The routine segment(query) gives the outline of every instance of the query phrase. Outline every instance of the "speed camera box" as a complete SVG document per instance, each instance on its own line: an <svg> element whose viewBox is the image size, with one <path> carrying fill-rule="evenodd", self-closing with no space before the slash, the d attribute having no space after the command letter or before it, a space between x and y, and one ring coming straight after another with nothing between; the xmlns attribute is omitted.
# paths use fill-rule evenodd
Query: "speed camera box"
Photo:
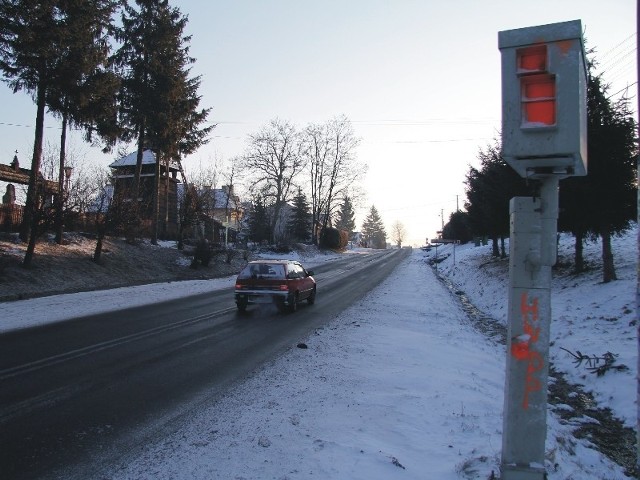
<svg viewBox="0 0 640 480"><path fill-rule="evenodd" d="M553 174L564 176L587 174L586 107L587 75L583 43L581 21L572 21L499 32L499 47L501 54L502 72L502 141L503 155L508 164L524 177L531 177Z"/></svg>

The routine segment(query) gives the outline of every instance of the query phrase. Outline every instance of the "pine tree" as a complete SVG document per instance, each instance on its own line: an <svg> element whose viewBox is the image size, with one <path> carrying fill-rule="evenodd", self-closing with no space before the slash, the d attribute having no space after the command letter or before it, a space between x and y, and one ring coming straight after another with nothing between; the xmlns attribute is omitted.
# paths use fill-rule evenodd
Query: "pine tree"
<svg viewBox="0 0 640 480"><path fill-rule="evenodd" d="M55 78L47 94L47 104L51 112L61 117L64 126L69 125L82 128L87 131L87 140L92 141L92 134L97 133L111 146L115 143L117 135L116 124L116 98L119 79L110 66L111 36L113 32L112 17L119 3L117 0L73 0L65 3L66 7L64 21L67 32Z"/></svg>
<svg viewBox="0 0 640 480"><path fill-rule="evenodd" d="M59 2L50 0L35 3L21 0L7 0L0 3L0 69L5 81L14 92L24 90L31 94L36 104L35 135L31 169L23 220L20 231L21 238L30 242L23 264L30 265L35 243L35 228L37 224L37 207L38 203L37 180L39 176L42 158L44 122L47 94L55 78L66 34L63 20L64 14L58 7Z"/></svg>
<svg viewBox="0 0 640 480"><path fill-rule="evenodd" d="M306 196L299 187L297 194L293 200L293 205L292 214L288 224L288 227L293 241L302 242L308 242L311 237L311 219L309 203Z"/></svg>
<svg viewBox="0 0 640 480"><path fill-rule="evenodd" d="M602 237L603 283L616 279L610 236L622 233L630 227L630 222L636 218L636 199L637 195L636 176L636 157L637 153L635 142L636 124L629 107L628 99L624 98L614 102L607 94L608 86L604 84L601 76L590 75L588 79L587 100L587 121L588 175L583 177L573 177L560 182L560 211L559 228L573 233L575 237L575 268L579 271L583 269L582 248L584 238ZM592 74L593 66L592 62L588 68Z"/></svg>
<svg viewBox="0 0 640 480"><path fill-rule="evenodd" d="M101 62L101 50L108 47L103 35L109 27L110 17L116 5L116 1L100 0L59 2L52 0L33 2L21 0L0 1L0 70L9 86L16 92L22 90L29 92L35 100L36 106L35 134L33 154L24 216L20 236L29 243L23 264L27 266L31 263L37 235L39 194L36 187L41 167L45 110L48 105L53 112L60 112L63 106L67 110L78 101L79 96L71 97L77 87L71 79L77 79L82 75L88 76L92 69L86 67L96 61Z"/></svg>
<svg viewBox="0 0 640 480"><path fill-rule="evenodd" d="M47 93L47 103L49 111L61 117L62 123L60 142L59 171L58 179L60 194L57 199L56 214L56 242L61 244L63 229L63 210L64 200L62 195L65 176L66 138L68 125L84 128L87 133L87 139L91 140L94 131L110 146L115 143L117 136L116 107L116 95L119 81L116 75L108 67L110 48L110 36L112 18L118 3L113 0L74 0L66 3L64 22L68 33L65 37L65 43L54 83Z"/></svg>
<svg viewBox="0 0 640 480"><path fill-rule="evenodd" d="M384 226L380 216L376 208L372 205L371 209L362 226L362 232L365 244L367 246L371 248L382 249L386 248L386 234Z"/></svg>
<svg viewBox="0 0 640 480"><path fill-rule="evenodd" d="M268 213L268 209L263 195L257 195L253 199L249 215L249 236L252 241L258 243L270 240L271 236L270 223L270 219Z"/></svg>
<svg viewBox="0 0 640 480"><path fill-rule="evenodd" d="M336 227L341 230L347 231L350 238L354 231L356 227L355 220L355 214L351 200L349 196L345 196L341 205L338 215L338 219L336 223Z"/></svg>
<svg viewBox="0 0 640 480"><path fill-rule="evenodd" d="M209 109L198 109L200 98L197 92L200 85L200 77L189 78L189 67L195 60L188 55L190 37L182 35L188 19L178 9L170 6L167 0L135 0L136 8L129 4L125 5L125 11L122 17L122 28L116 37L123 43L114 58L122 70L121 106L120 113L124 140L137 140L138 153L134 185L134 192L139 189L143 150L151 145L157 152L159 158L163 155L171 159L194 151L206 141L212 126L199 128L208 115Z"/></svg>
<svg viewBox="0 0 640 480"><path fill-rule="evenodd" d="M493 256L501 256L497 241L509 235L509 201L515 196L524 196L530 194L526 182L503 160L500 142L496 140L493 145L488 145L486 149L479 151L480 169L470 168L465 180L467 201L465 205L470 225L476 235L489 236L493 242ZM506 256L503 241L502 256Z"/></svg>
<svg viewBox="0 0 640 480"><path fill-rule="evenodd" d="M469 224L469 214L466 212L458 211L451 214L448 222L444 227L442 237L446 239L452 239L460 241L463 244L469 242L473 237Z"/></svg>

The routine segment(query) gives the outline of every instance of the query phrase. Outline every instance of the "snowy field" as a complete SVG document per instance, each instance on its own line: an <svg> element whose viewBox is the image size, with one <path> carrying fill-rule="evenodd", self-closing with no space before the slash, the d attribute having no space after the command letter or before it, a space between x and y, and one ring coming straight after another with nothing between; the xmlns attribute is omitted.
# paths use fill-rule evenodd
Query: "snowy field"
<svg viewBox="0 0 640 480"><path fill-rule="evenodd" d="M382 285L323 328L300 340L309 348L293 348L258 371L215 404L192 413L174 432L136 449L124 460L101 474L102 479L308 479L486 479L499 472L505 356L503 347L474 330L462 309L426 263L430 254L416 249ZM635 314L635 237L633 231L628 237L613 240L620 281L600 284L598 268L579 278L561 271L553 282L552 358L558 368L595 393L602 406L607 406L632 427L635 421ZM481 309L503 323L506 319L506 260L492 260L489 247L457 246L453 262L452 247L440 248L438 254L448 257L438 268ZM573 438L572 428L549 413L546 468L549 480L613 480L627 478L621 469L590 447L589 441ZM43 314L48 322L68 316L70 305L91 303L92 310L125 305L112 305L118 291L89 293L90 303L75 295L26 300L11 315L16 323L4 329L18 328L29 321L22 312L32 310L29 319ZM602 377L574 367L571 356L559 347L598 355L610 350L629 371L609 372ZM181 283L183 294L232 287L233 279ZM136 297L167 299L167 291L177 291L176 284L147 286ZM599 245L587 245L586 253L593 264L597 263ZM14 308L14 303L0 304L3 311ZM563 244L562 256L572 252ZM74 316L90 312L72 310ZM321 294L315 308L322 308Z"/></svg>

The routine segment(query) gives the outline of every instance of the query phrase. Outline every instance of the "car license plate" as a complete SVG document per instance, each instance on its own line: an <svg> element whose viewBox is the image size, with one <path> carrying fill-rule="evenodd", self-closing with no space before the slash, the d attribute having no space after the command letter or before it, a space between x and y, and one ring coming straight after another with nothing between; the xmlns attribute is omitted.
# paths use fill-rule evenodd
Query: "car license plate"
<svg viewBox="0 0 640 480"><path fill-rule="evenodd" d="M251 296L249 301L255 304L265 304L272 303L272 301L271 297L265 296Z"/></svg>

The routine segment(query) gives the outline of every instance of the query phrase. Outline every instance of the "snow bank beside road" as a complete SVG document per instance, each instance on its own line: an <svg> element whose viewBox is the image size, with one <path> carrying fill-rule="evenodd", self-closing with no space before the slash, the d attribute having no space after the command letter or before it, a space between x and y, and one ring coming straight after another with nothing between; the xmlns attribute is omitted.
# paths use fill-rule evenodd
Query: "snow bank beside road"
<svg viewBox="0 0 640 480"><path fill-rule="evenodd" d="M504 372L504 347L493 343L474 330L465 315L427 265L425 253L416 250L383 284L328 325L304 340L308 349L295 348L263 368L217 403L203 408L171 435L141 448L104 475L114 479L304 479L308 478L370 480L417 479L488 479L492 472L498 473L501 439ZM573 439L570 427L550 416L547 442L549 479L626 479L620 468L582 442ZM314 308L323 308L320 300Z"/></svg>
<svg viewBox="0 0 640 480"><path fill-rule="evenodd" d="M637 354L636 309L635 301L636 289L637 231L635 227L623 236L612 238L614 257L618 280L605 284L601 283L601 242L590 242L585 245L584 255L590 270L580 275L572 274L573 254L573 238L565 234L561 235L559 246L559 264L564 266L554 269L551 296L552 312L550 357L556 368L566 373L568 380L581 385L594 394L601 407L607 406L631 428L635 428L637 420L636 389ZM507 321L508 277L508 259L491 258L491 246L475 247L472 243L456 247L454 262L453 246L438 247L438 255L447 259L438 264L438 271L445 276L480 309L505 325ZM616 355L616 364L628 367L625 371L609 371L602 377L586 370L586 362L576 368L574 357L565 350L600 357L608 351Z"/></svg>

